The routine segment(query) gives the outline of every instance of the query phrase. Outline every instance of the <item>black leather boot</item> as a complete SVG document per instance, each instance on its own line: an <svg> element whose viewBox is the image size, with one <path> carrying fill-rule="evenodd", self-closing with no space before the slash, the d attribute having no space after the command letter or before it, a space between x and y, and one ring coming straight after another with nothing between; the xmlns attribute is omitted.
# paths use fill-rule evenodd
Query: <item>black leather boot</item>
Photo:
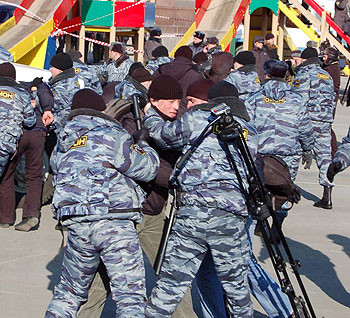
<svg viewBox="0 0 350 318"><path fill-rule="evenodd" d="M326 209L332 209L332 202L331 197L332 187L328 186L324 186L324 189L323 196L321 200L317 202L315 202L313 206Z"/></svg>

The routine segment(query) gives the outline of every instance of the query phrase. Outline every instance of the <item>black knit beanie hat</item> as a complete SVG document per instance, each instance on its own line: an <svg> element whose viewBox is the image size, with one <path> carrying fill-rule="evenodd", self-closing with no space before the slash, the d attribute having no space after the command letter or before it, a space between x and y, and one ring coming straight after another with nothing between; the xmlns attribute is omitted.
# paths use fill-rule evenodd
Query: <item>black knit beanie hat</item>
<svg viewBox="0 0 350 318"><path fill-rule="evenodd" d="M5 62L5 63L0 64L0 76L3 77L8 77L13 79L16 80L16 70L14 66L10 63L9 62Z"/></svg>
<svg viewBox="0 0 350 318"><path fill-rule="evenodd" d="M102 97L94 91L90 89L85 88L87 89L82 89L76 92L74 96L73 97L72 104L71 108L72 110L80 108L87 108L102 112L106 109L106 105Z"/></svg>
<svg viewBox="0 0 350 318"><path fill-rule="evenodd" d="M183 57L191 61L192 61L192 57L193 53L190 47L186 45L187 46L182 46L178 48L174 55L175 58L179 57Z"/></svg>
<svg viewBox="0 0 350 318"><path fill-rule="evenodd" d="M209 100L208 95L209 91L211 88L215 83L215 82L209 79L201 79L194 82L188 87L186 95L201 99L207 101Z"/></svg>
<svg viewBox="0 0 350 318"><path fill-rule="evenodd" d="M254 64L256 63L256 59L253 53L254 52L248 51L243 51L239 53L234 57L234 62L236 62L243 65Z"/></svg>
<svg viewBox="0 0 350 318"><path fill-rule="evenodd" d="M52 57L52 58L50 62L50 65L60 70L64 71L68 69L73 67L73 63L72 59L70 55L66 53L59 53Z"/></svg>
<svg viewBox="0 0 350 318"><path fill-rule="evenodd" d="M264 73L270 77L273 77L284 78L287 70L288 70L288 64L282 61L277 60L273 59L268 59L270 60L265 61L263 65L263 69Z"/></svg>
<svg viewBox="0 0 350 318"><path fill-rule="evenodd" d="M183 92L181 87L178 81L173 77L168 75L163 74L158 76L152 81L152 83L149 88L148 93L148 97L157 100L161 100L182 99L183 95Z"/></svg>
<svg viewBox="0 0 350 318"><path fill-rule="evenodd" d="M161 45L163 46L159 46L152 51L152 56L156 58L159 57L168 57L169 53L168 54L168 50L165 46Z"/></svg>
<svg viewBox="0 0 350 318"><path fill-rule="evenodd" d="M301 54L301 58L303 59L307 59L315 57L318 57L318 53L316 49L312 48L311 48L307 47L309 48L304 49Z"/></svg>
<svg viewBox="0 0 350 318"><path fill-rule="evenodd" d="M132 73L132 78L133 78L140 83L147 81L153 80L152 79L152 77L149 71L144 68L136 68Z"/></svg>
<svg viewBox="0 0 350 318"><path fill-rule="evenodd" d="M237 88L229 82L223 80L218 82L213 86L211 88L209 91L208 96L209 100L219 97L237 97L239 96Z"/></svg>

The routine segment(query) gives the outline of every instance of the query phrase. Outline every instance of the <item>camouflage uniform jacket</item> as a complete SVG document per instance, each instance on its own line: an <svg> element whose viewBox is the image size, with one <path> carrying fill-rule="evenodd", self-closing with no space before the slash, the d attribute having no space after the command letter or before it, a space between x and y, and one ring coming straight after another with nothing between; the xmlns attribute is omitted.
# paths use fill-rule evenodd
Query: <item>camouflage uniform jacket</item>
<svg viewBox="0 0 350 318"><path fill-rule="evenodd" d="M89 68L89 66L83 63L77 58L73 58L73 67L77 76L82 80L83 80L85 87L83 88L90 88L100 95L104 94L103 93L102 87L98 77L94 68Z"/></svg>
<svg viewBox="0 0 350 318"><path fill-rule="evenodd" d="M7 77L0 77L0 123L1 121L0 130L0 149L5 152L11 154L16 152L17 143L22 134L23 126L32 127L36 121L36 115L30 101L31 100L29 92L18 83L11 78Z"/></svg>
<svg viewBox="0 0 350 318"><path fill-rule="evenodd" d="M0 45L0 61L5 62L14 62L14 58L12 54L7 50Z"/></svg>
<svg viewBox="0 0 350 318"><path fill-rule="evenodd" d="M203 41L200 43L202 44L196 45L192 43L188 45L191 49L193 53L192 55L193 57L197 54L201 52L203 52L204 46Z"/></svg>
<svg viewBox="0 0 350 318"><path fill-rule="evenodd" d="M163 56L155 59L149 60L146 65L145 68L153 75L155 71L159 68L160 65L173 61L174 60L170 57Z"/></svg>
<svg viewBox="0 0 350 318"><path fill-rule="evenodd" d="M106 82L113 82L118 81L120 82L124 80L128 74L130 67L133 63L131 59L126 55L122 55L117 61L110 60L106 63L96 68L96 72L98 76L103 76L106 80Z"/></svg>
<svg viewBox="0 0 350 318"><path fill-rule="evenodd" d="M156 152L143 141L133 145L133 139L121 125L109 116L91 109L76 109L71 112L68 118L67 123L59 136L58 140L50 161L54 176L55 193L53 199L53 207L56 219L60 219L65 216L82 216L91 221L103 218L129 219L139 221L141 205L146 195L134 180L147 182L155 178L159 165L159 158Z"/></svg>
<svg viewBox="0 0 350 318"><path fill-rule="evenodd" d="M333 110L335 106L335 96L333 82L332 78L329 73L321 68L321 64L318 58L310 58L300 65L296 70L297 72L292 86L292 90L301 94L306 104L312 121L333 123Z"/></svg>
<svg viewBox="0 0 350 318"><path fill-rule="evenodd" d="M48 83L54 96L54 106L52 109L54 120L52 124L52 128L54 129L57 136L64 125L71 109L71 103L74 95L80 88L79 78L77 77L73 68L70 68L50 79Z"/></svg>
<svg viewBox="0 0 350 318"><path fill-rule="evenodd" d="M348 133L348 134L345 138L344 136L341 146L340 145L333 159L333 162L341 162L342 166L342 170L343 170L349 166L350 166L350 127Z"/></svg>
<svg viewBox="0 0 350 318"><path fill-rule="evenodd" d="M207 136L188 160L181 172L178 178L181 188L181 204L187 206L196 206L210 208L218 208L238 215L247 216L247 211L244 198L240 191L240 187L235 174L229 163L224 150L216 135L212 133ZM210 109L219 104L224 103L233 109L234 118L240 123L247 133L248 143L251 153L254 159L257 148L257 135L255 129L248 123L249 117L243 102L237 98L233 97L227 97L225 98L215 98L208 103L193 107L178 120L171 122L164 122L157 112L152 108L147 112L144 118L144 125L149 131L150 136L161 149L182 149L183 153L187 151L192 143L197 139L204 128L209 123ZM233 144L229 144L230 149L244 182L246 182L247 175L247 171ZM197 109L204 106L206 110Z"/></svg>
<svg viewBox="0 0 350 318"><path fill-rule="evenodd" d="M250 65L245 65L234 71L230 73L224 80L234 85L237 89L239 93L239 98L246 101L250 94L257 92L260 88L260 80L258 75L256 71L256 66L252 64L248 64Z"/></svg>
<svg viewBox="0 0 350 318"><path fill-rule="evenodd" d="M130 98L134 94L143 96L148 102L148 90L141 84L130 76L128 79L115 86L115 98L122 99L126 99Z"/></svg>
<svg viewBox="0 0 350 318"><path fill-rule="evenodd" d="M251 120L251 124L257 129L259 142L258 151L261 154L273 154L283 156L299 155L304 151L309 151L313 149L314 145L313 130L311 120L301 95L292 91L290 86L283 79L272 78L262 82L261 89L247 99L246 104Z"/></svg>

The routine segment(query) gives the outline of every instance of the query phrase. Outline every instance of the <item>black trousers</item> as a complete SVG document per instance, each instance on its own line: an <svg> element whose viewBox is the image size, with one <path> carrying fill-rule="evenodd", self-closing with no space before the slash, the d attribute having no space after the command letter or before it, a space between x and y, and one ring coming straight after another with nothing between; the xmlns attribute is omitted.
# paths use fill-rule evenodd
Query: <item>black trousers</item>
<svg viewBox="0 0 350 318"><path fill-rule="evenodd" d="M15 157L9 162L4 172L0 185L0 223L4 223L13 224L15 220L15 198L14 177L17 165L24 153L26 163L25 170L25 177L27 188L27 193L23 208L23 219L31 216L39 217L41 206L42 182L43 156L46 132L42 131L24 131L22 136L21 136Z"/></svg>

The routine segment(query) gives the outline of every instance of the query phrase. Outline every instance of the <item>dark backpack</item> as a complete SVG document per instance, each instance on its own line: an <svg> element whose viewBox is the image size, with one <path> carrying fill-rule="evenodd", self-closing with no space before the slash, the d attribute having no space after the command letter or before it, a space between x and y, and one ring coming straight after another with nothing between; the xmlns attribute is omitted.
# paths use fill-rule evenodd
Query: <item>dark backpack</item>
<svg viewBox="0 0 350 318"><path fill-rule="evenodd" d="M286 163L283 159L277 156L273 155L266 155L262 156L264 163L264 180L266 189L277 199L281 202L289 201L293 203L299 203L301 195L299 190L292 181L288 165Z"/></svg>

